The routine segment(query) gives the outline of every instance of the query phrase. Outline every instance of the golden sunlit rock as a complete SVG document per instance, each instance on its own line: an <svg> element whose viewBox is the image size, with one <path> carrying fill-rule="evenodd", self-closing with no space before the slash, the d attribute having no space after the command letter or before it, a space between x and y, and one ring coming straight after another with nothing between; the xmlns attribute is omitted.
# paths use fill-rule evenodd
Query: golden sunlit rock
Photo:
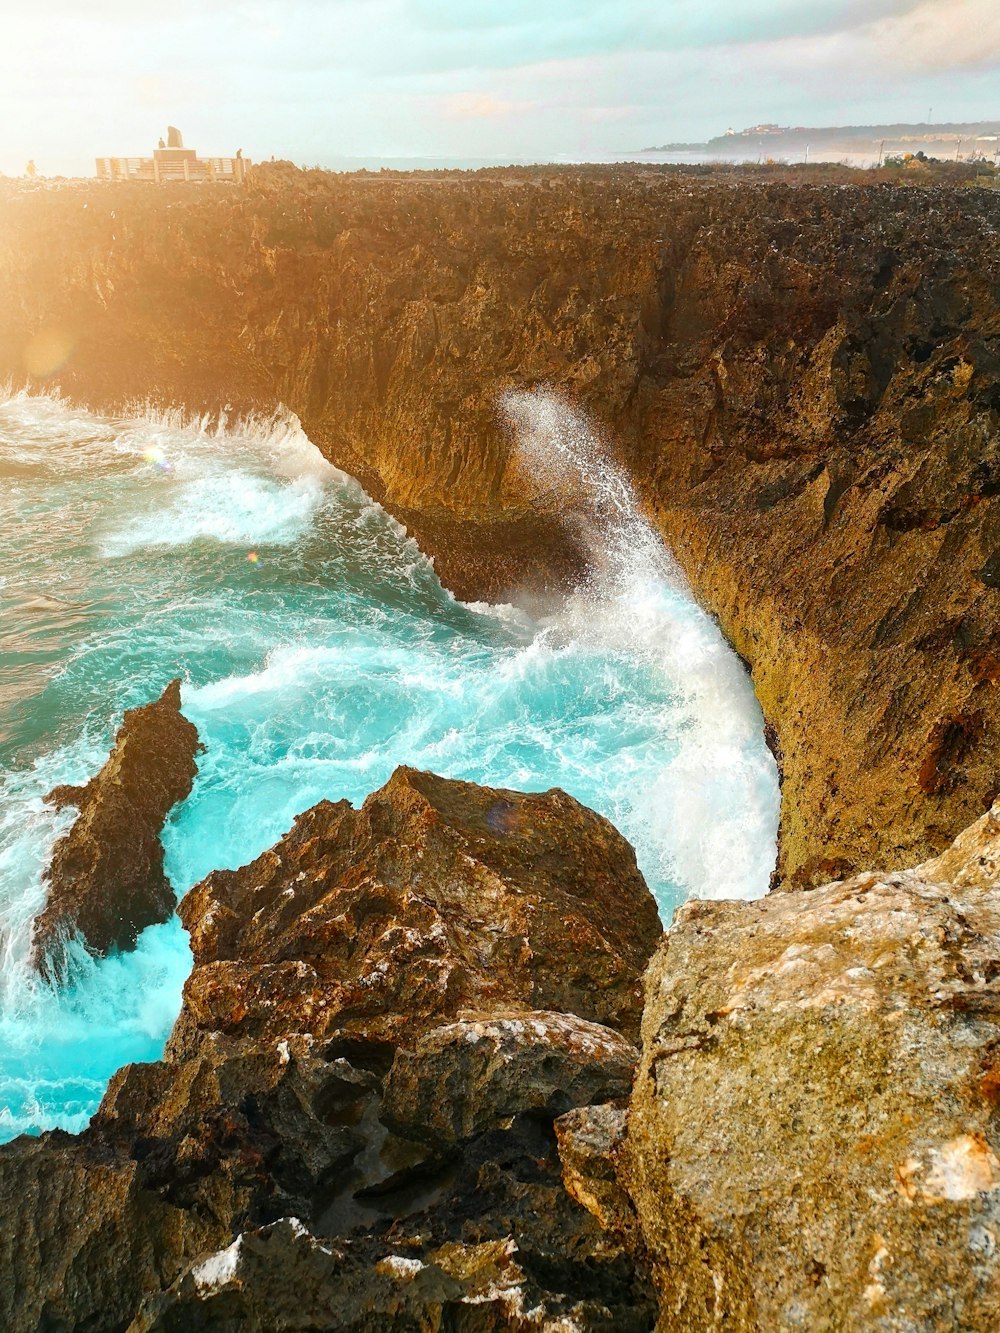
<svg viewBox="0 0 1000 1333"><path fill-rule="evenodd" d="M993 1275L1000 1168L995 1133L998 1093L996 960L1000 954L1000 806L998 802L941 856L910 869L869 872L817 888L774 892L755 902L688 901L678 911L645 975L642 1051L617 1159L614 1120L603 1129L615 1184L626 1187L651 1256L667 1329L714 1330L940 1328L990 1330L1000 1327L1000 1290ZM587 1170L607 1174L598 1123ZM567 1134L568 1177L582 1153ZM906 1312L894 1326L872 1312Z"/></svg>

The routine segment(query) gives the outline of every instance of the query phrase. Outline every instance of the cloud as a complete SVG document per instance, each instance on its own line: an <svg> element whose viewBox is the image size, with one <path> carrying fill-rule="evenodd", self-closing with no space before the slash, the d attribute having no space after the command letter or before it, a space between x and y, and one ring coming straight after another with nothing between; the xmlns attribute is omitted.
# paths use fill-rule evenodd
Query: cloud
<svg viewBox="0 0 1000 1333"><path fill-rule="evenodd" d="M381 67L418 73L513 68L552 60L611 54L685 51L850 29L880 16L904 14L917 0L738 0L550 0L542 6L535 0L478 0L474 5L462 0L399 0L392 32L377 50Z"/></svg>
<svg viewBox="0 0 1000 1333"><path fill-rule="evenodd" d="M518 115L540 108L542 104L534 101L516 101L482 93L463 93L447 95L438 100L438 108L445 117L455 119L488 119Z"/></svg>
<svg viewBox="0 0 1000 1333"><path fill-rule="evenodd" d="M19 26L33 27L51 41L60 33L71 34L81 55L92 47L127 49L139 57L148 43L172 42L178 32L207 35L190 41L189 60L224 49L261 55L270 48L278 62L290 66L363 69L370 77L431 74L462 70L511 68L558 59L633 52L690 50L843 30L880 17L905 13L917 0L697 0L546 0L418 0L218 0L206 9L198 0L178 0L137 9L133 0L37 0L5 33L5 45L17 48Z"/></svg>
<svg viewBox="0 0 1000 1333"><path fill-rule="evenodd" d="M995 0L925 0L903 16L888 17L865 26L862 33L864 41L893 63L904 69L941 70L991 64L1000 59L1000 4Z"/></svg>

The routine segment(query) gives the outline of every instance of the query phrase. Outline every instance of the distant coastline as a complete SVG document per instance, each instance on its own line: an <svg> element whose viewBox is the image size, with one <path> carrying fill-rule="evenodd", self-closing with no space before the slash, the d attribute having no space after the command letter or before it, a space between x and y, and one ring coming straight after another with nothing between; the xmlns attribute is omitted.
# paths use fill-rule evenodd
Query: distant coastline
<svg viewBox="0 0 1000 1333"><path fill-rule="evenodd" d="M979 157L993 158L1000 149L1000 119L970 122L896 123L832 127L781 126L774 124L760 124L737 131L731 130L702 142L672 142L640 149L642 155L660 153L693 153L701 157L735 160L752 158L828 160L876 163L891 154L924 153L929 157L969 159Z"/></svg>

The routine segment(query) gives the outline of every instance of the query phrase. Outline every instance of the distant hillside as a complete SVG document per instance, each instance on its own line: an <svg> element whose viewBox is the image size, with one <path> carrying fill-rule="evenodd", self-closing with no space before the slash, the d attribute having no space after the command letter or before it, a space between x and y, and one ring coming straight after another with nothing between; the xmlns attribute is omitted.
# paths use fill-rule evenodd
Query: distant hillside
<svg viewBox="0 0 1000 1333"><path fill-rule="evenodd" d="M832 127L792 127L764 124L716 136L702 143L673 143L643 150L647 152L679 152L692 151L712 156L742 158L763 154L770 158L803 157L808 152L810 158L871 157L898 152L925 152L928 156L951 157L960 155L964 158L976 153L991 157L1000 145L1000 119L999 115L995 120L971 122L903 123Z"/></svg>

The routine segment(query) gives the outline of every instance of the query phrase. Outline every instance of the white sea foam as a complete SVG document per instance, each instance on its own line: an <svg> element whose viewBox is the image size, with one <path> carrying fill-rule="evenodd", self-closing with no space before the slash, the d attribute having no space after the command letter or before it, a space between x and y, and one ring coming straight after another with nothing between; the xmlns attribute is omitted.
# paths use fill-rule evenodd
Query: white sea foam
<svg viewBox="0 0 1000 1333"><path fill-rule="evenodd" d="M169 504L157 505L128 525L108 534L101 545L108 556L125 556L142 547L183 546L201 538L252 547L262 544L292 545L304 535L312 520L321 497L320 488L309 485L280 486L246 473L230 472L211 477L193 479L177 488Z"/></svg>
<svg viewBox="0 0 1000 1333"><path fill-rule="evenodd" d="M108 556L123 556L145 547L179 547L201 539L252 547L259 545L295 545L309 529L324 498L325 487L335 483L362 495L355 481L328 463L304 433L296 418L283 410L269 418L246 418L227 430L225 422L151 410L122 424L115 439L118 451L140 456L147 464L148 478L144 505L125 522L114 525L103 535L102 548Z"/></svg>
<svg viewBox="0 0 1000 1333"><path fill-rule="evenodd" d="M550 623L550 630L573 642L627 650L635 657L652 663L672 685L676 715L671 724L681 741L676 753L646 787L632 795L632 810L622 819L623 831L634 837L638 824L658 829L660 874L683 885L692 896L719 898L760 896L767 890L775 859L779 798L776 764L763 743L763 718L749 677L713 621L696 605L679 567L642 512L630 481L590 422L557 395L538 391L507 393L502 404L517 433L518 444L536 476L573 497L571 510L592 564L593 575Z"/></svg>

